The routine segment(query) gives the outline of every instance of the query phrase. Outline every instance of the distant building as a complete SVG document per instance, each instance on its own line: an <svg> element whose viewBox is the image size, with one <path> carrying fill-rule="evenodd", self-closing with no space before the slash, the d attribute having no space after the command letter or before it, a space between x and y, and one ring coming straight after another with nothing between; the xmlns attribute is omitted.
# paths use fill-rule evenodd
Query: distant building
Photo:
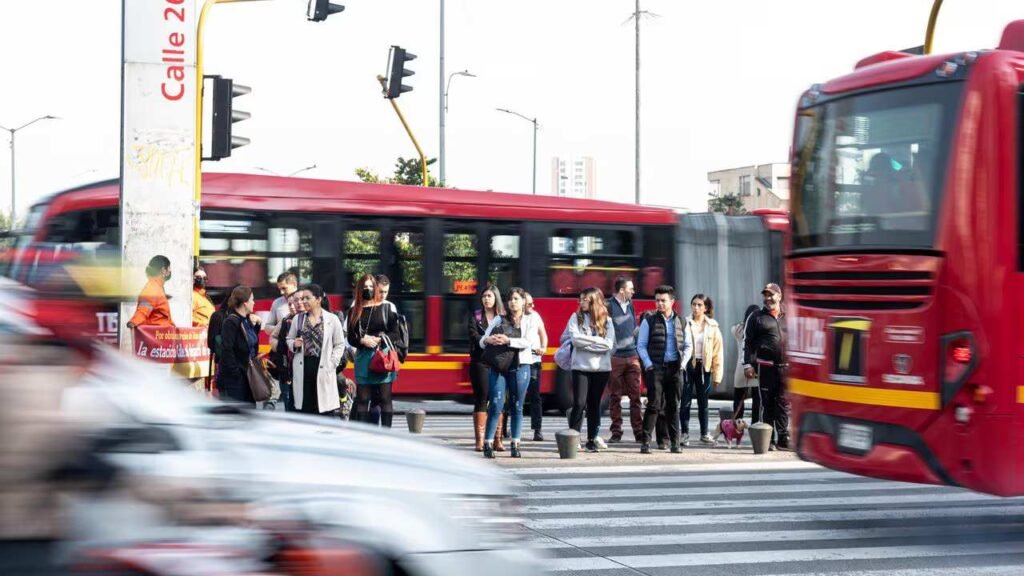
<svg viewBox="0 0 1024 576"><path fill-rule="evenodd" d="M788 209L790 192L790 165L786 163L773 163L709 172L707 176L709 184L709 195L716 197L727 195L736 195L740 197L746 210L751 211L758 209Z"/></svg>
<svg viewBox="0 0 1024 576"><path fill-rule="evenodd" d="M561 158L555 156L552 160L552 177L551 194L556 196L563 197L592 199L596 198L596 170L595 161L589 157Z"/></svg>

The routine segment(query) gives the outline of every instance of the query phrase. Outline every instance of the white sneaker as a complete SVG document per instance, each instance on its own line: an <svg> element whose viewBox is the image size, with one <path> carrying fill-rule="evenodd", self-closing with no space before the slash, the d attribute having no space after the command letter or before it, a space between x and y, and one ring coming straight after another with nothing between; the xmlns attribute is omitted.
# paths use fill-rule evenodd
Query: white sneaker
<svg viewBox="0 0 1024 576"><path fill-rule="evenodd" d="M705 444L712 444L715 442L714 441L710 435L705 434L701 436L701 442Z"/></svg>
<svg viewBox="0 0 1024 576"><path fill-rule="evenodd" d="M688 433L683 433L680 437L680 445L683 446L689 446L689 437Z"/></svg>
<svg viewBox="0 0 1024 576"><path fill-rule="evenodd" d="M608 449L608 446L604 440L599 436L598 436L596 437L595 437L594 441L598 448L603 450Z"/></svg>

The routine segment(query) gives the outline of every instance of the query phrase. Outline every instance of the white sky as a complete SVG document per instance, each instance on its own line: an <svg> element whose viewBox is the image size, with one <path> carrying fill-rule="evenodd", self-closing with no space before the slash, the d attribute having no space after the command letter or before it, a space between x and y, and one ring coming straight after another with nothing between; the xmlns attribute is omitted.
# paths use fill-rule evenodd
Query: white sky
<svg viewBox="0 0 1024 576"><path fill-rule="evenodd" d="M642 23L642 186L645 203L705 209L707 171L787 160L794 103L807 86L849 72L856 60L878 51L921 45L932 0L643 0L643 8L661 16ZM634 8L631 0L447 0L447 72L467 69L479 77L453 80L447 134L448 184L461 188L529 193L531 185L531 124L494 110L503 106L539 118L538 193L550 193L552 156L592 156L597 162L597 192L600 199L633 200L633 27L623 23ZM318 25L304 21L305 0L215 6L207 31L207 73L218 73L254 88L242 107L254 115L235 130L254 141L225 162L204 164L204 170L252 172L259 165L285 174L315 163L309 177L354 180L354 168L364 166L389 175L396 157L416 154L373 77L384 70L389 45L399 44L420 57L411 64L414 90L398 99L429 157L438 154L438 0L338 0L347 10ZM120 104L120 0L0 0L0 79L0 125L14 127L46 113L62 117L18 132L18 213L42 195L77 184L118 175ZM1024 16L1024 4L1010 0L948 0L939 19L936 52L995 47L1005 23ZM0 207L9 210L10 163L6 148L0 155Z"/></svg>

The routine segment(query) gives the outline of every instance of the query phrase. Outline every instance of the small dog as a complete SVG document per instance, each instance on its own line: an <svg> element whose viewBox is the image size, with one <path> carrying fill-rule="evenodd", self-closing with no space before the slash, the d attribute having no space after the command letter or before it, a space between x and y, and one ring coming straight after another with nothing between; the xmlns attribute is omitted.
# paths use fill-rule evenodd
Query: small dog
<svg viewBox="0 0 1024 576"><path fill-rule="evenodd" d="M714 434L715 440L713 446L717 446L719 437L724 436L727 444L730 449L734 447L733 441L737 448L743 437L744 433L748 426L745 420L741 419L735 420L721 420Z"/></svg>

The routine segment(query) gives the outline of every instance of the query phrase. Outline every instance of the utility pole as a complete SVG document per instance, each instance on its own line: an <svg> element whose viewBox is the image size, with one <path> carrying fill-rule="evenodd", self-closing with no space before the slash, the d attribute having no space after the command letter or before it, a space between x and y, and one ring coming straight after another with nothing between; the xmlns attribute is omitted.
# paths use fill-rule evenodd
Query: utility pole
<svg viewBox="0 0 1024 576"><path fill-rule="evenodd" d="M641 122L640 109L641 101L640 78L641 61L640 52L640 21L642 16L656 17L659 15L641 9L640 0L635 0L635 10L626 22L633 19L635 27L635 176L634 180L635 190L635 203L639 205L641 201L641 143L640 139L641 131Z"/></svg>
<svg viewBox="0 0 1024 576"><path fill-rule="evenodd" d="M640 158L640 150L641 146L640 137L640 26L640 0L636 0L634 15L633 15L635 26L635 202L638 206L641 202L640 181L640 173L641 169Z"/></svg>
<svg viewBox="0 0 1024 576"><path fill-rule="evenodd" d="M445 141L446 99L445 72L445 0L440 0L440 16L439 51L440 55L439 60L439 169L440 186L446 186Z"/></svg>

